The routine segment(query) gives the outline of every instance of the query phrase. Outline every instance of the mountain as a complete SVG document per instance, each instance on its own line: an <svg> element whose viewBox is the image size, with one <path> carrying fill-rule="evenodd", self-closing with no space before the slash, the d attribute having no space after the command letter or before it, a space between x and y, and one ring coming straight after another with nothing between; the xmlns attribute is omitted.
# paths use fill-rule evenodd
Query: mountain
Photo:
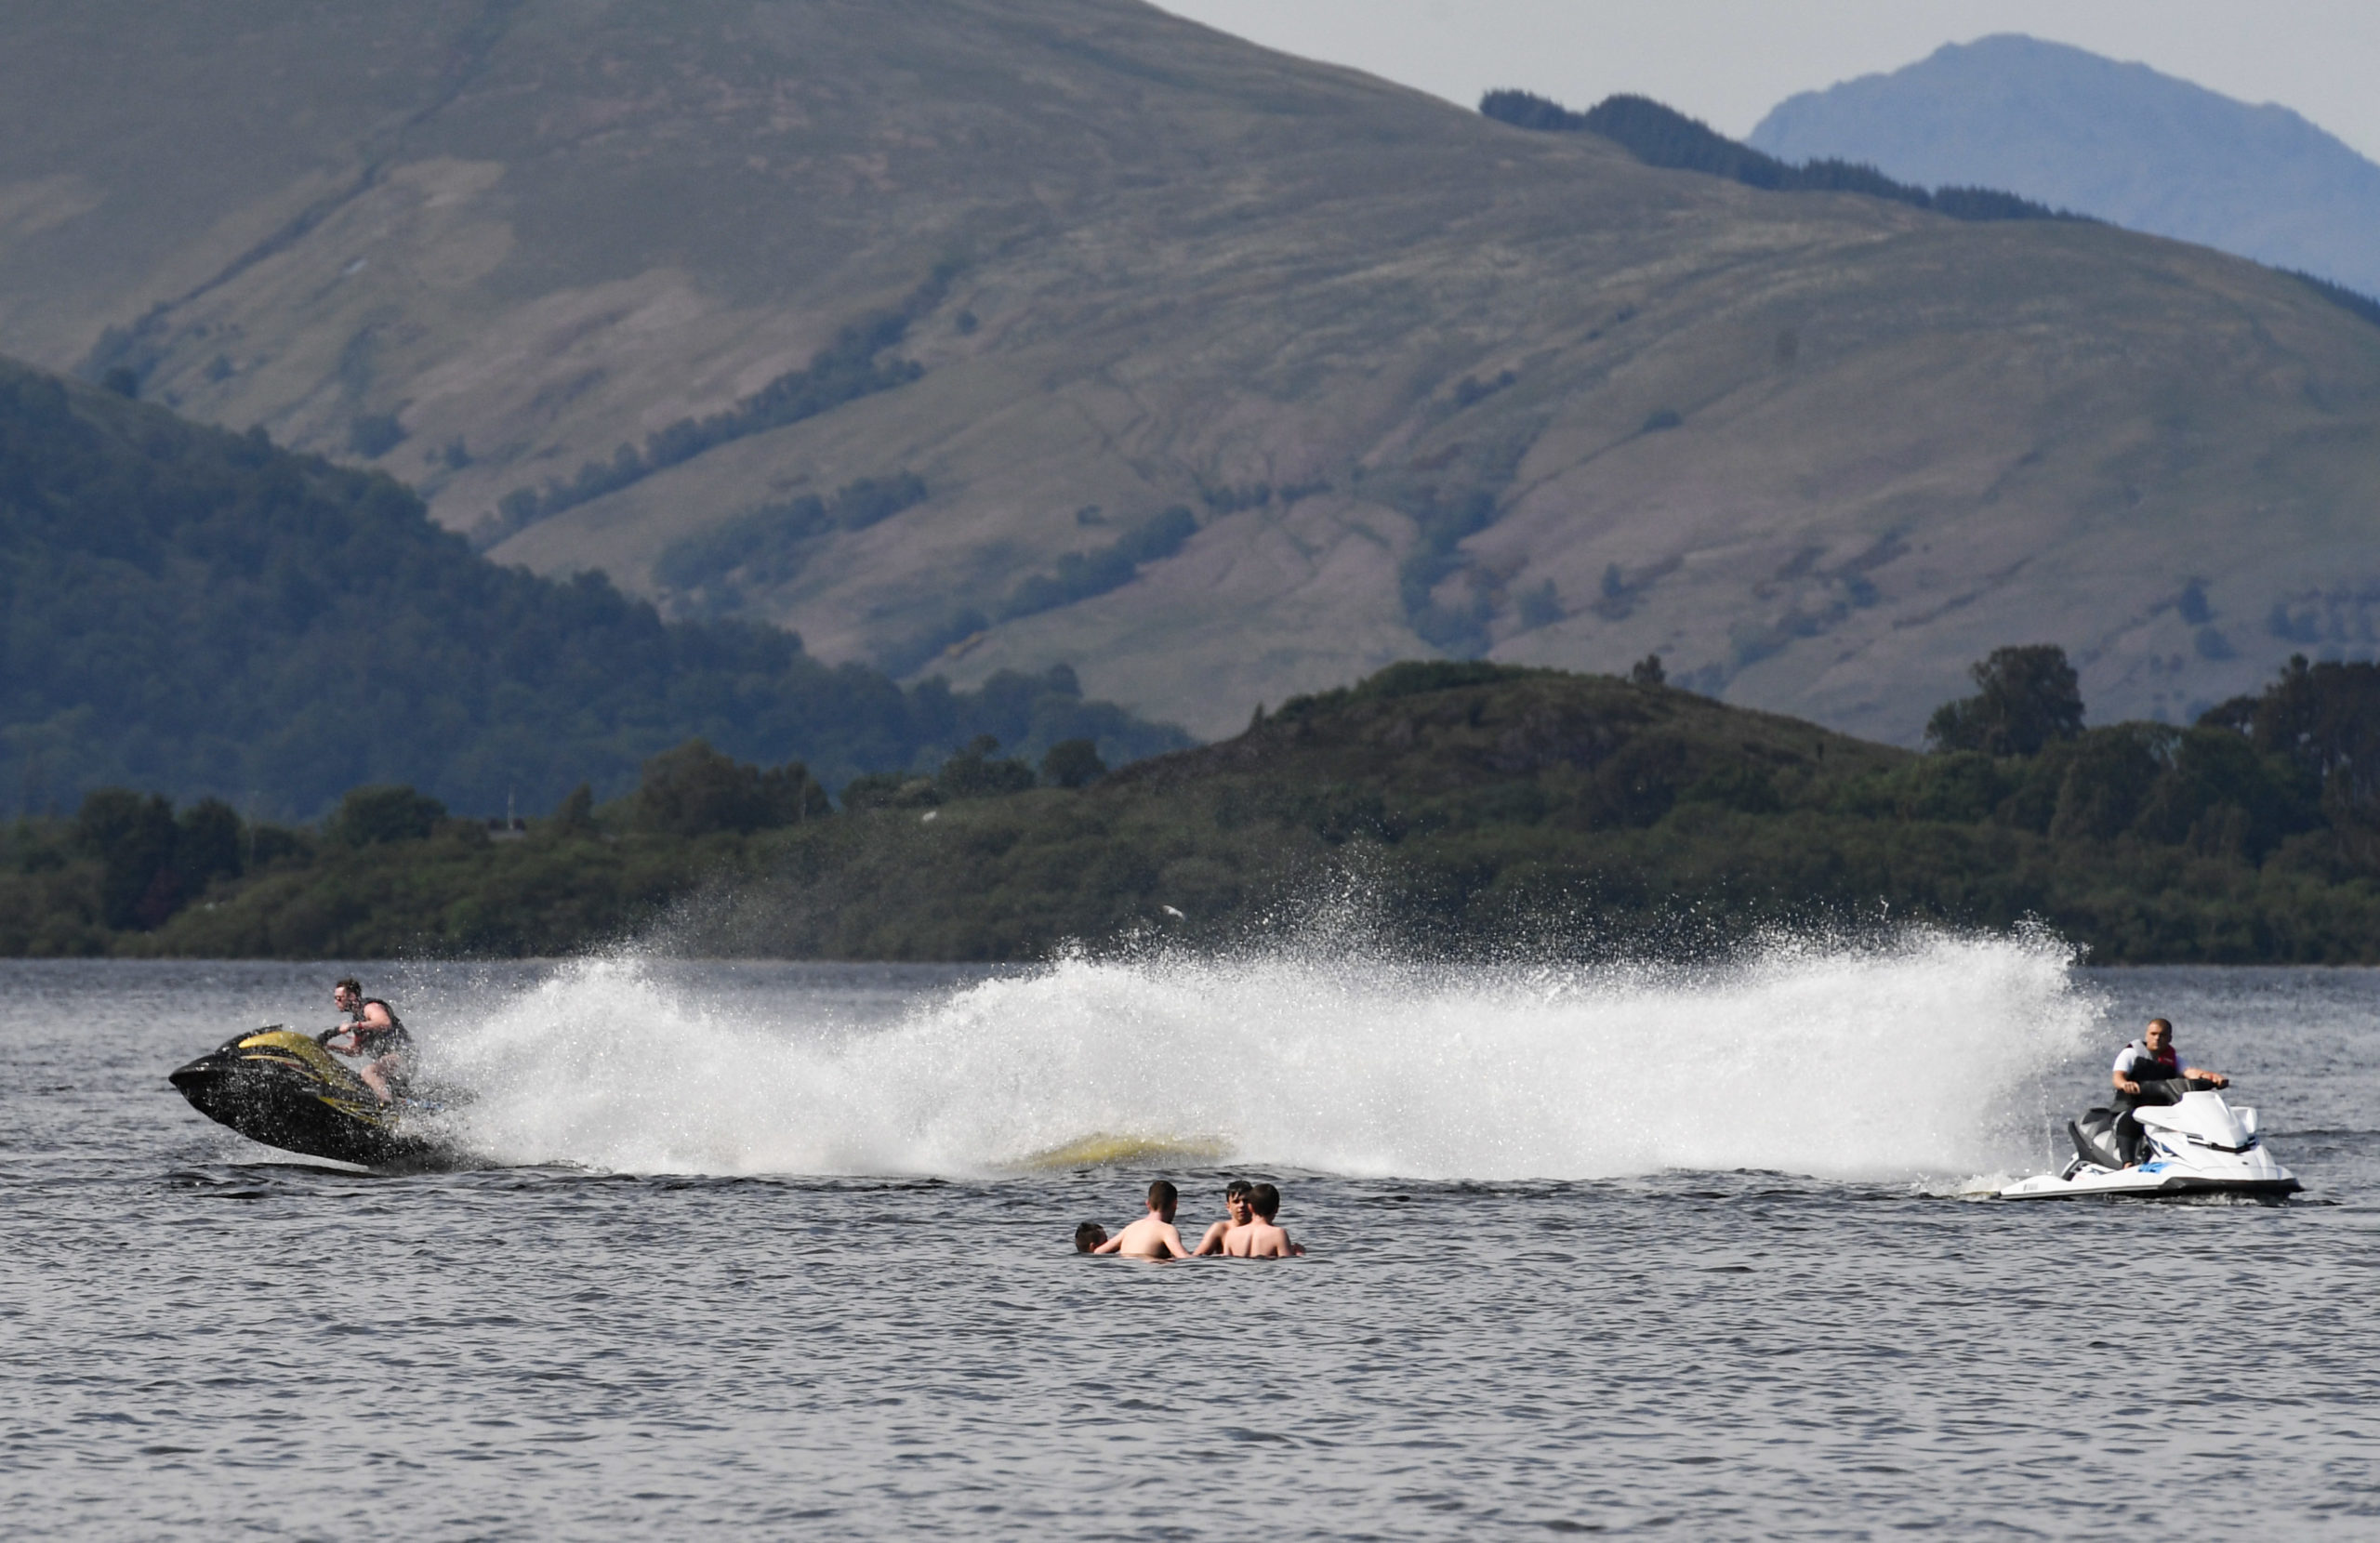
<svg viewBox="0 0 2380 1543"><path fill-rule="evenodd" d="M932 683L906 692L877 670L813 661L791 634L743 622L668 623L592 574L557 582L493 564L430 522L418 499L392 480L277 450L261 431L234 435L0 360L0 780L20 811L70 803L99 784L131 784L178 796L214 794L256 812L311 817L359 783L412 784L469 811L549 809L583 780L608 794L634 785L641 762L694 736L772 763L798 758L832 784L868 770L905 770L987 732L1032 754L1067 737L1095 737L1114 761L1180 746L1185 736L1091 702L1066 672L1001 677L969 693Z"/></svg>
<svg viewBox="0 0 2380 1543"><path fill-rule="evenodd" d="M0 349L416 485L437 521L544 575L596 569L672 617L750 619L796 628L815 655L964 684L1071 665L1088 692L1217 737L1269 704L1423 653L1615 671L1653 652L1699 691L1909 743L1972 660L2006 642L2062 642L2104 712L2175 718L2256 685L2291 650L2367 651L2379 603L2380 330L2289 278L2217 253L2071 220L1960 221L1893 198L1763 189L1649 165L1593 133L1535 134L1353 73L1277 56L1127 0L19 0L0 62Z"/></svg>
<svg viewBox="0 0 2380 1543"><path fill-rule="evenodd" d="M1790 161L1833 158L1870 163L1889 176L1926 182L1988 185L2145 231L2212 246L2285 269L2304 270L2369 294L2380 294L2380 167L2298 114L2276 104L2250 105L2148 68L2017 34L1944 46L1919 63L1791 97L1766 114L1749 139L1755 149Z"/></svg>

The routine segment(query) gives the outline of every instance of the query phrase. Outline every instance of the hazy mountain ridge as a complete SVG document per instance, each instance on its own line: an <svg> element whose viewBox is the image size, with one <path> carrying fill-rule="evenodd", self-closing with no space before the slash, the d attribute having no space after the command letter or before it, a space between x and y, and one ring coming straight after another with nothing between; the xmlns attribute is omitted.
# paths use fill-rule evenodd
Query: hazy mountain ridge
<svg viewBox="0 0 2380 1543"><path fill-rule="evenodd" d="M1789 160L1837 157L1868 162L1893 176L1931 182L1986 182L2141 231L2192 241L2380 295L2380 167L2301 115L2277 104L2250 105L2135 63L2121 62L2069 46L2007 33L1944 47L1915 64L1791 97L1771 111L1749 137L1753 148Z"/></svg>
<svg viewBox="0 0 2380 1543"><path fill-rule="evenodd" d="M531 522L493 553L549 574L596 566L669 606L711 603L654 577L662 555L712 531L752 541L735 613L793 626L823 657L909 660L963 681L1072 662L1088 690L1218 735L1268 702L1433 650L1608 670L1657 651L1702 690L1906 742L1979 654L2012 640L2065 642L2106 711L2174 717L2255 684L2289 648L2360 649L2380 589L2370 537L2380 333L2250 264L2112 231L2036 221L1968 226L1875 198L1759 191L1646 166L1590 136L1528 135L1365 77L1272 55L1123 0L451 5L155 7L29 5L22 47L1 60L0 336L55 364L120 361L184 410L337 455L369 447L453 528L760 393L947 270L947 286L873 363L913 376L709 449ZM905 475L929 495L861 529L790 520L774 549L758 515ZM1196 532L1115 587L1063 582L1173 507L1195 511ZM112 91L66 93L67 63L106 48ZM1004 604L1039 577L1068 600L1047 610Z"/></svg>
<svg viewBox="0 0 2380 1543"><path fill-rule="evenodd" d="M1818 158L1792 165L1718 134L1702 122L1646 98L1624 94L1612 95L1584 112L1573 112L1552 99L1508 88L1485 93L1478 107L1482 114L1517 127L1547 132L1590 132L1615 141L1648 165L1705 173L1769 191L1848 192L1884 198L1964 220L2083 218L1988 187L1945 185L1930 189L1894 181L1865 162Z"/></svg>

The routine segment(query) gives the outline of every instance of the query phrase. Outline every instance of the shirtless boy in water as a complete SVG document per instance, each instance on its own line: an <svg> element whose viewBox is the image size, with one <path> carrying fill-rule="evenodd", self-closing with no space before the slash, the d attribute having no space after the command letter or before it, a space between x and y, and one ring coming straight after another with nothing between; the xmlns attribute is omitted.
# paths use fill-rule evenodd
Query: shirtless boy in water
<svg viewBox="0 0 2380 1543"><path fill-rule="evenodd" d="M1178 1207L1178 1190L1169 1181L1160 1180L1152 1183L1147 1194L1148 1215L1126 1226L1120 1233L1091 1249L1095 1253L1119 1253L1125 1256L1159 1259L1190 1257L1190 1252L1183 1245L1172 1221Z"/></svg>
<svg viewBox="0 0 2380 1543"><path fill-rule="evenodd" d="M1194 1253L1198 1256L1217 1255L1223 1251L1223 1241L1228 1233L1250 1222L1253 1214L1247 1200L1252 1185L1245 1180L1233 1180L1227 1185L1223 1195L1227 1217L1210 1225Z"/></svg>
<svg viewBox="0 0 2380 1543"><path fill-rule="evenodd" d="M1277 1187L1268 1182L1252 1185L1247 1200L1255 1216L1247 1225L1232 1229L1223 1238L1223 1252L1229 1257L1256 1258L1288 1258L1305 1252L1292 1241L1285 1230L1275 1224L1281 1199Z"/></svg>

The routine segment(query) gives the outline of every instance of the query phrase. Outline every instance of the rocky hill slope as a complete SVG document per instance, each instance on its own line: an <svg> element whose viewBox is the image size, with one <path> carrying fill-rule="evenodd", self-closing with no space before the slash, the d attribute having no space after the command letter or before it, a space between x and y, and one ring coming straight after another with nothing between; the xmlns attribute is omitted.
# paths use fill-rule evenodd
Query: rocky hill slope
<svg viewBox="0 0 2380 1543"><path fill-rule="evenodd" d="M1916 64L1792 97L1770 112L1750 137L1754 148L1791 161L1839 156L1933 185L1945 182L1999 187L2137 230L2198 243L2380 294L2380 166L2294 112L2275 104L2250 105L2135 63L2122 63L2070 46L2011 33L1943 47Z"/></svg>
<svg viewBox="0 0 2380 1543"><path fill-rule="evenodd" d="M2371 511L2380 492L2380 329L2246 261L2107 228L2042 222L1977 225L1855 194L1775 193L1644 165L1593 135L1530 134L1360 75L1273 55L1127 0L716 0L588 6L557 0L23 1L0 59L0 348L129 384L188 413L386 469L421 488L437 520L546 574L593 567L675 611L792 625L818 654L966 681L1070 661L1087 692L1219 735L1267 703L1421 653L1612 670L1654 650L1698 690L1907 743L1972 658L2011 640L2063 642L2110 716L2181 715L2260 681L2290 649L2368 649L2380 585Z"/></svg>

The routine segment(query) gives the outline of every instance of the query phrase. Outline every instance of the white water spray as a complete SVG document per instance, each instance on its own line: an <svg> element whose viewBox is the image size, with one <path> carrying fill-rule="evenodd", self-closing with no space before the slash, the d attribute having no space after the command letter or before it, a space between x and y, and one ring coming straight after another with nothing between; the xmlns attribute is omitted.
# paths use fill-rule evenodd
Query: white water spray
<svg viewBox="0 0 2380 1543"><path fill-rule="evenodd" d="M1773 941L1722 969L1418 966L1294 947L1253 957L1068 958L1030 973L924 996L894 1025L861 1031L826 1022L758 1022L629 960L586 961L446 1042L446 1068L479 1095L458 1118L466 1143L504 1161L711 1174L989 1173L1097 1135L1208 1146L1221 1162L1414 1179L1569 1179L1748 1167L1844 1179L1968 1175L2038 1157L2046 1075L2094 1031L2102 1009L2071 978L2068 950L2041 936L1988 938L1913 931L1882 943Z"/></svg>

